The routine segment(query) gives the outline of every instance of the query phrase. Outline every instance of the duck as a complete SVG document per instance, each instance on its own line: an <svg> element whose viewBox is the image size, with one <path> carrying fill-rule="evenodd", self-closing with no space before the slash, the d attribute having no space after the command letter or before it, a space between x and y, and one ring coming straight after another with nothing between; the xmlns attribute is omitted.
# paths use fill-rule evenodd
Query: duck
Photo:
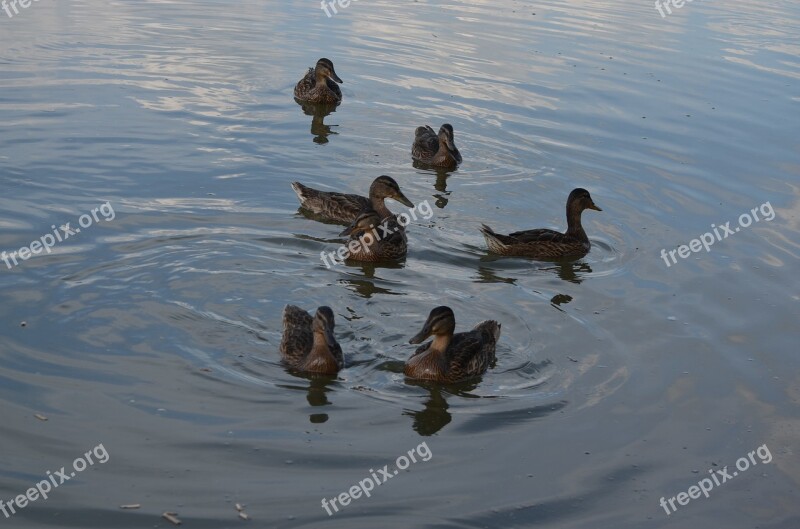
<svg viewBox="0 0 800 529"><path fill-rule="evenodd" d="M410 344L419 344L432 335L433 340L420 346L405 364L404 374L411 378L446 383L453 383L482 375L496 361L495 350L501 331L501 324L493 320L484 321L476 325L472 331L454 334L455 326L455 318L452 309L446 306L440 306L431 311L421 331L409 340Z"/></svg>
<svg viewBox="0 0 800 529"><path fill-rule="evenodd" d="M381 220L394 215L385 205L385 198L391 198L409 207L414 207L413 203L402 193L396 181L387 175L382 175L373 181L369 190L369 198L358 195L333 192L327 192L314 189L297 182L291 184L301 203L301 207L321 217L325 220L347 225L353 222L363 210L370 209L376 211Z"/></svg>
<svg viewBox="0 0 800 529"><path fill-rule="evenodd" d="M415 132L415 136L412 148L412 158L416 161L428 165L438 167L455 168L463 161L459 151L455 145L454 138L454 133L452 125L445 123L440 128L438 134L428 125L418 127Z"/></svg>
<svg viewBox="0 0 800 529"><path fill-rule="evenodd" d="M515 232L508 235L497 234L489 226L482 224L480 230L483 234L490 252L501 255L510 256L523 256L543 260L570 257L581 257L590 251L591 244L581 224L581 216L583 211L589 209L597 211L603 211L594 202L589 192L582 188L576 188L569 194L566 205L567 223L568 227L565 233L547 229L535 229Z"/></svg>
<svg viewBox="0 0 800 529"><path fill-rule="evenodd" d="M303 372L318 374L335 375L344 365L344 359L341 347L336 340L334 334L334 315L332 309L326 306L319 307L313 317L308 312L294 305L288 305L284 308L283 317L283 334L280 346L280 351L283 362L290 367Z"/></svg>
<svg viewBox="0 0 800 529"><path fill-rule="evenodd" d="M309 68L306 74L297 84L294 89L294 97L299 101L315 103L336 104L342 101L342 93L340 88L337 83L343 83L335 71L332 61L326 58L320 58L317 62L314 68Z"/></svg>
<svg viewBox="0 0 800 529"><path fill-rule="evenodd" d="M381 219L379 214L371 208L362 212L340 235L349 237L348 246L350 260L366 262L372 262L399 259L406 256L407 250L407 239L404 227L397 221L396 217L392 216ZM351 246L355 250L350 250Z"/></svg>

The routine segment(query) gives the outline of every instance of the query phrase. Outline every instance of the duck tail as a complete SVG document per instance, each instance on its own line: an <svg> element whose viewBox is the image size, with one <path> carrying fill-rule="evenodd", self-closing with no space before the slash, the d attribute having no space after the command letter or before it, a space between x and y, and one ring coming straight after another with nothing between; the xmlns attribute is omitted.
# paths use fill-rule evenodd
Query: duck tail
<svg viewBox="0 0 800 529"><path fill-rule="evenodd" d="M433 130L428 126L420 126L415 129L415 138L417 139L427 134Z"/></svg>
<svg viewBox="0 0 800 529"><path fill-rule="evenodd" d="M481 233L483 234L487 245L490 251L497 253L501 253L505 250L506 246L498 237L496 233L488 226L483 223L480 228Z"/></svg>
<svg viewBox="0 0 800 529"><path fill-rule="evenodd" d="M292 188L298 197L301 203L304 203L307 199L307 191L309 188L298 182L292 182L291 184Z"/></svg>
<svg viewBox="0 0 800 529"><path fill-rule="evenodd" d="M486 320L476 325L475 330L479 330L487 332L494 338L495 343L498 343L501 333L501 324L494 320Z"/></svg>

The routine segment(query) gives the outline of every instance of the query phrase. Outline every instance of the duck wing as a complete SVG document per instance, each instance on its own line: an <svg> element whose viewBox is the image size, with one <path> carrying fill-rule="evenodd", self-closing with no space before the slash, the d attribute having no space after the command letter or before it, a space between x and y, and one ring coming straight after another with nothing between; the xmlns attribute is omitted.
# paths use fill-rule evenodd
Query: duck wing
<svg viewBox="0 0 800 529"><path fill-rule="evenodd" d="M426 125L417 128L415 132L415 139L412 148L412 157L419 159L429 159L436 155L439 149L438 135L436 133L431 127Z"/></svg>
<svg viewBox="0 0 800 529"><path fill-rule="evenodd" d="M313 336L312 327L313 319L310 314L297 306L287 305L284 310L283 315L283 333L280 345L280 352L285 361L293 364L299 362L306 356L313 346Z"/></svg>
<svg viewBox="0 0 800 529"><path fill-rule="evenodd" d="M572 238L562 233L549 229L533 229L531 230L527 230L515 232L508 235L508 237L519 243L536 243L541 242L564 243L573 242Z"/></svg>
<svg viewBox="0 0 800 529"><path fill-rule="evenodd" d="M468 332L455 334L447 350L449 369L449 379L453 381L479 376L484 373L495 360L496 337L488 328L479 326L474 330ZM499 325L495 322L484 322L483 326L489 323L496 325L499 333Z"/></svg>
<svg viewBox="0 0 800 529"><path fill-rule="evenodd" d="M293 182L292 186L298 197L302 207L318 215L334 221L347 224L355 220L362 210L371 206L369 199L360 195L321 191L306 186L298 182Z"/></svg>
<svg viewBox="0 0 800 529"><path fill-rule="evenodd" d="M305 76L299 81L295 87L294 92L295 97L301 99L305 96L312 91L315 86L316 82L313 68L309 68Z"/></svg>

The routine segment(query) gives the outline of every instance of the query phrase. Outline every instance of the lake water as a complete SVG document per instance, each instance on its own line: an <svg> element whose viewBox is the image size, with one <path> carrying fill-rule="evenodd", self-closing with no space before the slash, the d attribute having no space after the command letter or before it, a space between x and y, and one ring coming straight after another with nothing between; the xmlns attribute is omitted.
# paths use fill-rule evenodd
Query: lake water
<svg viewBox="0 0 800 529"><path fill-rule="evenodd" d="M161 513L173 512L190 528L254 527L574 528L799 527L800 395L798 258L800 254L800 3L696 0L661 16L651 1L356 1L328 18L317 1L39 1L0 18L0 251L17 252L69 222L74 234L29 259L0 264L0 498L7 503L89 451L95 463L7 518L0 513L0 526L20 528L172 527ZM391 174L415 205L428 200L433 214L408 226L409 256L398 264L324 267L318 254L337 249L339 228L300 215L290 182L365 194L373 178ZM461 331L486 318L502 322L497 366L480 379L453 387L410 383L401 374L415 335L433 306L452 306ZM489 256L478 228L484 222L501 232L540 227L565 229L565 198L574 187L586 187L602 211L583 215L593 250L575 262L547 263ZM348 367L330 379L295 377L279 363L281 312L285 304L332 307ZM330 116L307 115L291 96L295 82L322 56L332 59L343 82L344 101ZM409 153L415 127L451 123L465 163L450 175L413 166ZM330 515L322 505L416 448L418 462ZM731 222L708 250L672 252ZM712 476L720 481L708 495L689 500L678 495ZM252 521L239 520L236 503Z"/></svg>

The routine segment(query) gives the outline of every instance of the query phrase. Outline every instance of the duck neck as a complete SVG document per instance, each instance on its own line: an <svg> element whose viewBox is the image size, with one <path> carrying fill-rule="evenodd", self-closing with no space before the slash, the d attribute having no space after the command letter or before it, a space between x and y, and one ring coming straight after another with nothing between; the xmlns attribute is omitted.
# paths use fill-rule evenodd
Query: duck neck
<svg viewBox="0 0 800 529"><path fill-rule="evenodd" d="M582 226L581 217L582 211L575 209L570 209L568 206L567 211L567 221L568 227L566 235L576 238L584 242L588 242L588 238Z"/></svg>
<svg viewBox="0 0 800 529"><path fill-rule="evenodd" d="M327 86L327 79L325 75L325 74L318 70L315 70L315 86Z"/></svg>
<svg viewBox="0 0 800 529"><path fill-rule="evenodd" d="M370 199L372 207L379 216L381 220L383 220L388 217L392 215L391 211L386 207L384 198L372 195Z"/></svg>
<svg viewBox="0 0 800 529"><path fill-rule="evenodd" d="M439 141L439 147L437 152L434 158L435 161L440 163L448 160L452 156L450 151L444 141Z"/></svg>
<svg viewBox="0 0 800 529"><path fill-rule="evenodd" d="M334 358L326 339L323 333L319 332L314 332L313 337L313 343L312 348L308 356L308 363L319 363L323 364L328 363L335 363Z"/></svg>
<svg viewBox="0 0 800 529"><path fill-rule="evenodd" d="M429 352L435 354L444 355L452 339L451 333L446 335L435 335L433 340L429 348Z"/></svg>

